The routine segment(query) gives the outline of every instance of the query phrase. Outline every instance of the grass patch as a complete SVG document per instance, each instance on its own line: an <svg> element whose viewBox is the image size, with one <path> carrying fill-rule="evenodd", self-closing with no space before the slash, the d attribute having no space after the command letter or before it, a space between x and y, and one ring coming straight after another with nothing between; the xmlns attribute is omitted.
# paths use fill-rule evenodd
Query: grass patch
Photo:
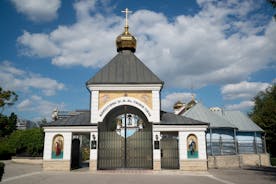
<svg viewBox="0 0 276 184"><path fill-rule="evenodd" d="M276 157L271 157L271 164L272 166L276 166Z"/></svg>

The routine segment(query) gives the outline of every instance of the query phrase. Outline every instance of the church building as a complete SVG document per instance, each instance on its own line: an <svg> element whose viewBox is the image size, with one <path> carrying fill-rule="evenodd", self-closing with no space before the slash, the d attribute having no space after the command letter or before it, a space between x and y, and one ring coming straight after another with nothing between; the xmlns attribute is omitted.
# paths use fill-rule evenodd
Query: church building
<svg viewBox="0 0 276 184"><path fill-rule="evenodd" d="M85 83L90 93L90 110L77 112L64 118L57 118L44 128L45 136L44 146L43 165L43 170L64 170L68 171L79 167L81 155L80 147L83 141L80 137L85 134L88 138L88 158L90 171L109 169L150 169L155 170L170 169L206 171L211 162L215 168L221 166L214 161L222 159L220 163L236 161L240 163L236 158L240 158L235 141L239 127L214 112L210 112L212 116L203 117L196 112L204 114L200 103L191 103L189 108L177 107L180 113L171 113L162 111L160 94L164 83L134 54L136 50L136 38L130 34L127 19L128 9L126 9L126 22L123 33L116 38L117 55ZM233 145L225 144L226 150L231 147L231 154L225 151L217 153L217 143L211 143L229 135ZM248 159L256 160L264 166L268 157L262 143L262 150L251 155L258 155ZM252 134L255 139L262 142L263 130L259 129ZM223 124L228 124L220 129L222 133L216 132L219 127L213 127L214 123ZM210 121L215 116L216 121Z"/></svg>

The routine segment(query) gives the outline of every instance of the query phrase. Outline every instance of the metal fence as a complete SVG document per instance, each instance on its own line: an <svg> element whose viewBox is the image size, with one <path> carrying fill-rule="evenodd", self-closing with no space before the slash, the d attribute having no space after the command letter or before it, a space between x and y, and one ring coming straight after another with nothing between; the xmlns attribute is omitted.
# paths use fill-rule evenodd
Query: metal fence
<svg viewBox="0 0 276 184"><path fill-rule="evenodd" d="M209 141L211 140L207 140L207 154L210 155L230 155L248 153L255 153L255 154L259 153L263 153L265 152L265 148L263 142L257 142L254 140L245 140L241 141L217 139L212 139L212 142Z"/></svg>

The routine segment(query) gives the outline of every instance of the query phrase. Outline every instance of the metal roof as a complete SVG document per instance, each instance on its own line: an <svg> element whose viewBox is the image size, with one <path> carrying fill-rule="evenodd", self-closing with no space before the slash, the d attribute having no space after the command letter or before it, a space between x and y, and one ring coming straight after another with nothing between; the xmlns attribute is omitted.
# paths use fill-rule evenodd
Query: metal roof
<svg viewBox="0 0 276 184"><path fill-rule="evenodd" d="M174 113L165 112L161 111L161 119L160 124L163 125L208 125L209 123L203 121L199 121L194 119L179 115L173 114Z"/></svg>
<svg viewBox="0 0 276 184"><path fill-rule="evenodd" d="M84 112L77 115L72 116L65 118L59 119L48 124L45 126L91 126L90 119L90 112L88 111L86 112Z"/></svg>
<svg viewBox="0 0 276 184"><path fill-rule="evenodd" d="M107 64L98 72L90 79L88 80L86 84L88 85L93 84L163 84L163 81L160 80L146 65L135 56L134 53L128 50L125 50L121 51Z"/></svg>
<svg viewBox="0 0 276 184"><path fill-rule="evenodd" d="M91 126L90 119L90 112L84 112L77 115L72 116L54 121L46 125L46 127L49 126ZM161 111L161 120L159 124L164 125L209 125L207 124L209 123L196 120L182 116L176 115L175 114Z"/></svg>
<svg viewBox="0 0 276 184"><path fill-rule="evenodd" d="M187 117L188 117L196 120L210 123L210 128L237 128L235 125L216 114L212 112L206 107L201 104L202 103L198 103L196 104L188 110L181 115Z"/></svg>
<svg viewBox="0 0 276 184"><path fill-rule="evenodd" d="M237 127L239 131L243 131L250 132L252 131L257 132L263 132L263 129L262 129L256 124L246 115L243 113L239 111L222 111L220 112L215 112L218 114L223 118L227 120L233 124Z"/></svg>

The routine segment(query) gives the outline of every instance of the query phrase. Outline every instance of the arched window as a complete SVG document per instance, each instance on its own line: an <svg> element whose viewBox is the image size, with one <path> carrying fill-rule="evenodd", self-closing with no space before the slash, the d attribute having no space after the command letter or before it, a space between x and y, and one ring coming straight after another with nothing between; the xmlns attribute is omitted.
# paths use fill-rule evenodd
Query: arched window
<svg viewBox="0 0 276 184"><path fill-rule="evenodd" d="M64 140L63 136L59 134L57 135L55 135L52 142L52 159L62 159L63 157Z"/></svg>
<svg viewBox="0 0 276 184"><path fill-rule="evenodd" d="M187 157L188 159L193 158L198 158L198 141L196 135L192 134L190 134L187 138Z"/></svg>

